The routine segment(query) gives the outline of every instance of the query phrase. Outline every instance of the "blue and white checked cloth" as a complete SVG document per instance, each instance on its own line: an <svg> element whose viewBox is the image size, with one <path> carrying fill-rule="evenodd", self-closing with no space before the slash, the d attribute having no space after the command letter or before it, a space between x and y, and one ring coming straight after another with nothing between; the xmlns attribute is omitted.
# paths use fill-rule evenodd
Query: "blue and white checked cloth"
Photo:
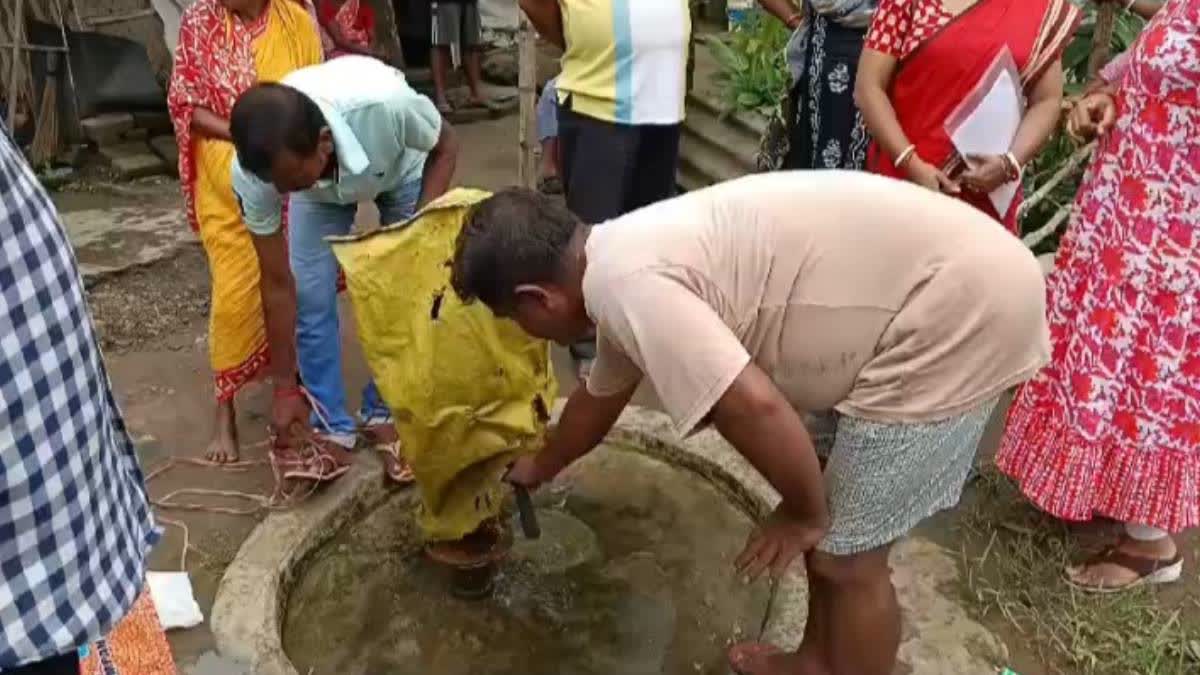
<svg viewBox="0 0 1200 675"><path fill-rule="evenodd" d="M148 503L143 477L105 372L72 250L51 202L5 130L0 126L0 555L0 671L67 653L104 636L132 605L143 586L145 557L158 537Z"/></svg>

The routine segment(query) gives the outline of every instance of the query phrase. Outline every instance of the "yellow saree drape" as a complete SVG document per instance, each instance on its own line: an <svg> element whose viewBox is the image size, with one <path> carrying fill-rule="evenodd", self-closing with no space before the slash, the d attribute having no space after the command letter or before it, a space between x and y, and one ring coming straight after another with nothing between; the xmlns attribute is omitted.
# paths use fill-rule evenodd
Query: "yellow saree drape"
<svg viewBox="0 0 1200 675"><path fill-rule="evenodd" d="M221 400L228 400L267 363L268 353L259 285L259 267L251 236L243 223L231 182L231 164L235 153L231 143L198 136L194 142L196 172L195 205L200 237L208 258L212 283L212 296L209 329L210 362L216 375L217 396ZM322 60L321 44L309 15L300 3L289 0L274 0L268 5L265 26L252 44L258 81L278 81L293 70L318 63ZM228 30L246 30L231 19Z"/></svg>

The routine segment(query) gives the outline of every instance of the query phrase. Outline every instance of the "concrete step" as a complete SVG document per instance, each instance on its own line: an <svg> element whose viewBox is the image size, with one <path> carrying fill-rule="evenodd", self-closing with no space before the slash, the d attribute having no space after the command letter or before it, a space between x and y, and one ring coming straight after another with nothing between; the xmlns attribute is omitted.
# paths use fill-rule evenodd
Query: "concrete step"
<svg viewBox="0 0 1200 675"><path fill-rule="evenodd" d="M167 173L169 168L162 158L152 152L146 142L136 142L117 145L101 146L99 151L101 156L118 175L125 179L131 179L154 175L159 175Z"/></svg>
<svg viewBox="0 0 1200 675"><path fill-rule="evenodd" d="M677 186L684 192L689 192L701 189L712 184L710 180L697 171L688 161L681 157L677 171Z"/></svg>
<svg viewBox="0 0 1200 675"><path fill-rule="evenodd" d="M720 118L727 124L738 127L760 138L765 132L767 128L767 119L761 114L750 112L730 112L729 108L712 93L696 90L688 93L686 100L687 111L689 115L695 110L702 111Z"/></svg>
<svg viewBox="0 0 1200 675"><path fill-rule="evenodd" d="M132 113L134 120L134 126L138 128L146 129L150 136L156 136L174 133L170 115L166 112L151 112L141 111Z"/></svg>
<svg viewBox="0 0 1200 675"><path fill-rule="evenodd" d="M178 147L176 140L174 136L163 135L152 138L149 142L149 146L154 153L161 158L168 168L169 172L173 175L178 175L178 162L179 158Z"/></svg>
<svg viewBox="0 0 1200 675"><path fill-rule="evenodd" d="M82 120L81 124L85 137L98 146L102 147L121 144L126 134L134 129L135 123L134 116L129 113L107 113Z"/></svg>
<svg viewBox="0 0 1200 675"><path fill-rule="evenodd" d="M710 146L713 150L724 154L744 168L747 172L754 171L757 165L756 158L760 137L750 132L739 125L726 123L707 110L696 110L693 114L689 114L683 126L683 134Z"/></svg>
<svg viewBox="0 0 1200 675"><path fill-rule="evenodd" d="M694 173L702 177L710 184L726 181L751 173L746 167L726 153L714 148L708 143L700 140L689 134L685 134L681 139L680 159L681 163L686 163Z"/></svg>

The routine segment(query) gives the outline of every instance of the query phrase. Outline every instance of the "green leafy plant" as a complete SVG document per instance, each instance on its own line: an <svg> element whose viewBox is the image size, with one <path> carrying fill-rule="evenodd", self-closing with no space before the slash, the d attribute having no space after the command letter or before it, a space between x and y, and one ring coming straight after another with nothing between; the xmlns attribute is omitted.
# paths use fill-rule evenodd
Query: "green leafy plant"
<svg viewBox="0 0 1200 675"><path fill-rule="evenodd" d="M749 13L745 21L727 36L713 37L708 42L708 49L721 68L717 75L726 103L731 110L748 111L768 111L778 106L787 93L790 79L786 65L784 50L790 34L782 23L757 11Z"/></svg>

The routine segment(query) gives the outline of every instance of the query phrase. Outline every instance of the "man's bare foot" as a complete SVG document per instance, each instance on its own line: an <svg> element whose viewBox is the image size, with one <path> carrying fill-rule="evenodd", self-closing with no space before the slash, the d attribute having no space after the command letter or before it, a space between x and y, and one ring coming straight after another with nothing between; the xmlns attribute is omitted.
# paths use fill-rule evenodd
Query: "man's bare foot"
<svg viewBox="0 0 1200 675"><path fill-rule="evenodd" d="M225 402L218 402L215 411L213 437L204 456L207 460L218 464L237 463L240 458L238 437L233 400Z"/></svg>
<svg viewBox="0 0 1200 675"><path fill-rule="evenodd" d="M822 671L814 670L806 658L799 653L787 652L773 645L759 642L744 642L732 646L727 653L731 667L737 675L814 675Z"/></svg>
<svg viewBox="0 0 1200 675"><path fill-rule="evenodd" d="M1101 592L1114 592L1128 589L1145 584L1169 583L1178 579L1182 568L1182 564L1175 541L1169 536L1152 541L1141 541L1123 535L1114 546L1078 565L1069 566L1066 571L1068 581L1079 588Z"/></svg>

